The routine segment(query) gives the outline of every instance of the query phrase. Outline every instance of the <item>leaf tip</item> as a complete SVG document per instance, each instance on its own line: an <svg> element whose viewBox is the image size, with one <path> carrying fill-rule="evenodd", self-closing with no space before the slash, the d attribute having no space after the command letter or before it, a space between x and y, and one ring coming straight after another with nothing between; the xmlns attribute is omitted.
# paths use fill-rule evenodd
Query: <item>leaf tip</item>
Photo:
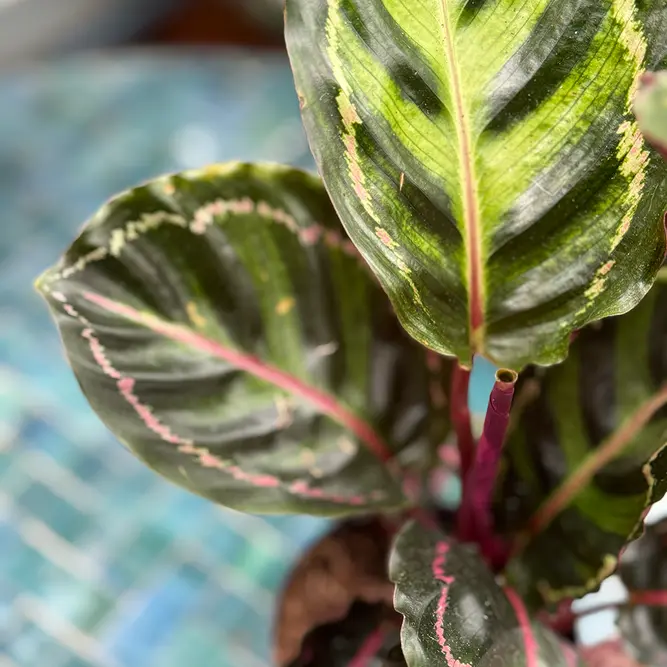
<svg viewBox="0 0 667 667"><path fill-rule="evenodd" d="M35 278L33 282L33 288L35 292L48 301L48 295L50 294L50 290L47 286L50 269L48 269Z"/></svg>

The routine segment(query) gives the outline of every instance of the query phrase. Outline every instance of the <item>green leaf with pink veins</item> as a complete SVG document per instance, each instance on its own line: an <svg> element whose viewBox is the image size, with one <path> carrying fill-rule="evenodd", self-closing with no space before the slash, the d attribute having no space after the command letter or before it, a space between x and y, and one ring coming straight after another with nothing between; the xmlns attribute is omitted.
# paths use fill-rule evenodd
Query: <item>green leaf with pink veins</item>
<svg viewBox="0 0 667 667"><path fill-rule="evenodd" d="M88 400L109 428L139 457L163 476L222 505L251 512L335 515L401 507L406 501L401 486L386 463L410 447L429 449L442 442L448 428L444 410L447 364L437 358L427 365L427 353L401 330L386 298L343 231L319 179L289 167L232 163L160 178L113 198L93 217L59 263L42 276L37 285L52 309L72 368Z"/></svg>
<svg viewBox="0 0 667 667"><path fill-rule="evenodd" d="M649 290L665 255L664 213L667 207L667 164L643 140L632 111L634 93L644 70L667 68L667 0L297 0L286 0L286 38L307 135L321 174L344 226L388 293L403 325L417 340L440 353L455 356L467 367L475 353L516 371L528 364L552 365L566 358L571 333L590 322L631 310Z"/></svg>

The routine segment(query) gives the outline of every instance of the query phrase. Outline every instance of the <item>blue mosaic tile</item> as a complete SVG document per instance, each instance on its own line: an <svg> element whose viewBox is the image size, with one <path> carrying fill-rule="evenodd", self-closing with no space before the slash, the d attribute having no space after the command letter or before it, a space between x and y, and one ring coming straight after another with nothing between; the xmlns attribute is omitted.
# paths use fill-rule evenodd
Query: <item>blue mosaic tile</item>
<svg viewBox="0 0 667 667"><path fill-rule="evenodd" d="M17 495L15 501L20 510L29 514L36 519L42 522L63 539L72 543L76 543L80 541L85 533L89 531L93 524L94 519L90 514L86 514L43 484L33 481L26 489Z"/></svg>

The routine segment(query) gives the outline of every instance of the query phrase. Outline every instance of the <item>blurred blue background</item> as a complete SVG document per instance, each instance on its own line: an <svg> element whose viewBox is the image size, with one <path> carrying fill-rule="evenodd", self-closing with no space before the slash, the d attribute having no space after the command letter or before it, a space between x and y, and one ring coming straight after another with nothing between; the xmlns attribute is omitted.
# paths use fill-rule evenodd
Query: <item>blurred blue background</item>
<svg viewBox="0 0 667 667"><path fill-rule="evenodd" d="M60 255L84 220L111 194L157 174L232 159L281 161L310 168L311 160L301 126L289 69L281 47L279 2L264 0L185 2L161 0L0 0L0 593L0 663L1 667L260 667L268 665L274 595L301 549L325 528L325 522L304 517L268 519L225 511L166 483L135 461L111 436L88 407L64 361L56 331L32 287L33 278ZM472 407L483 409L490 372L485 368Z"/></svg>

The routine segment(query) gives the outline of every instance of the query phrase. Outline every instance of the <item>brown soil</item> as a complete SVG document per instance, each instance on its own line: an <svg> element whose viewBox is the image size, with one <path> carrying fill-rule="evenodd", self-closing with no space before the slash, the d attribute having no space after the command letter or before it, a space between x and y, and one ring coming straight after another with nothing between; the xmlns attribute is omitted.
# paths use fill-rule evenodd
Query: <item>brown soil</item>
<svg viewBox="0 0 667 667"><path fill-rule="evenodd" d="M371 604L382 603L393 609L393 586L387 579L387 558L389 546L389 535L378 521L358 521L341 525L307 552L295 569L285 589L279 606L276 633L275 658L277 665L285 666L298 657L304 639L310 631L320 626L338 621L345 617L356 600Z"/></svg>

